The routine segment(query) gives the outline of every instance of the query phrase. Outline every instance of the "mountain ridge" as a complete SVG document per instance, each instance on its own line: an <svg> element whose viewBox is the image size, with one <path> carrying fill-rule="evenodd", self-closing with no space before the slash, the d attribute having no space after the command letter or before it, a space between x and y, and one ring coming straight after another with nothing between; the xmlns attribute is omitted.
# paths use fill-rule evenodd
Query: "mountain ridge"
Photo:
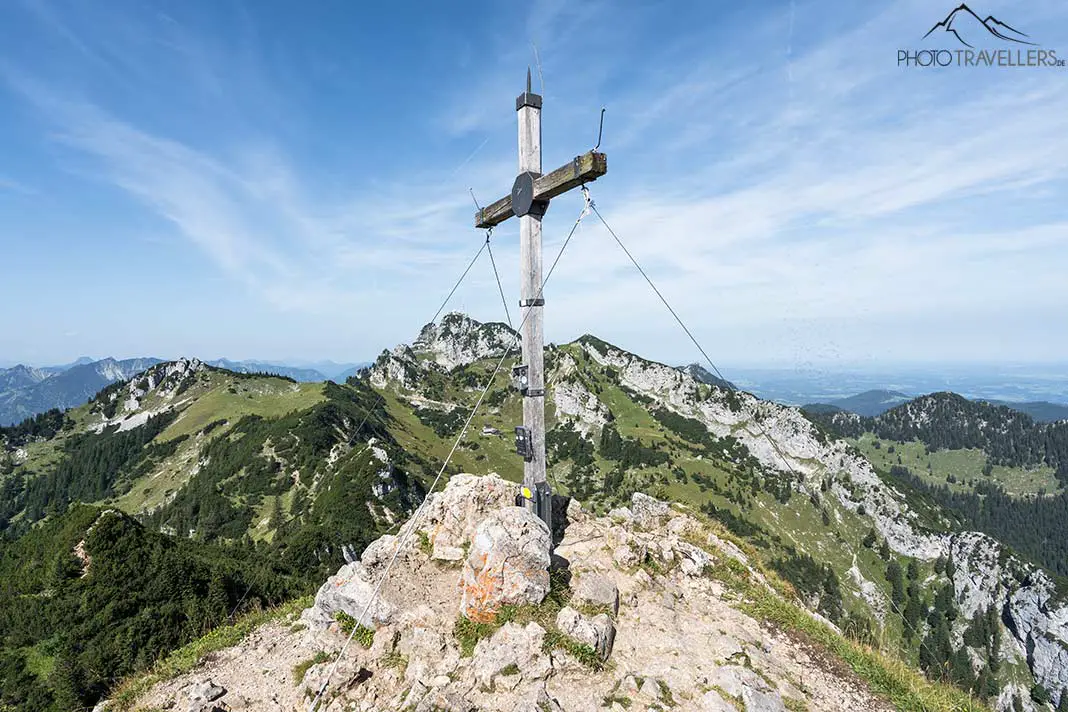
<svg viewBox="0 0 1068 712"><path fill-rule="evenodd" d="M913 396L898 391L882 389L872 389L849 397L808 403L799 407L812 412L832 412L836 409L867 417L875 417L903 403L924 397L923 395ZM1068 405L1044 401L1012 401L983 398L968 398L973 402L1005 407L1029 416L1037 422L1050 423L1068 419Z"/></svg>
<svg viewBox="0 0 1068 712"><path fill-rule="evenodd" d="M952 512L922 501L905 481L878 470L853 446L823 431L800 411L699 381L681 369L649 361L591 336L545 350L547 446L554 488L580 499L598 516L627 505L638 492L686 503L713 517L754 545L764 561L787 578L814 610L826 610L842 631L880 631L912 665L934 670L950 659L923 657L942 635L951 642L937 650L974 660L957 684L991 698L999 709L1041 709L1028 701L1033 684L1044 685L1056 700L1068 682L1068 633L1058 618L1066 609L1054 579L981 532L963 531ZM17 436L0 461L0 504L13 529L33 537L27 512L52 522L47 506L61 507L80 490L101 506L126 510L151 531L207 544L233 547L247 538L286 571L316 578L357 557L370 542L408 515L435 474L494 470L513 483L522 477L522 464L502 433L521 420L521 401L509 381L516 334L502 324L481 324L463 315L451 314L424 328L413 342L384 351L374 365L346 384L300 384L280 378L233 373L188 360L157 365L142 375L107 387L87 404ZM1005 612L1012 624L994 621L1004 643L996 654L976 644L968 630L991 609ZM502 362L467 433L459 437L472 407L498 364ZM965 614L941 592L962 596L970 590ZM115 463L97 470L93 460ZM239 589L228 603L238 606Z"/></svg>
<svg viewBox="0 0 1068 712"><path fill-rule="evenodd" d="M46 376L0 392L0 425L14 424L26 418L56 407L63 408L75 407L84 403L102 388L110 383L126 379L161 361L155 358L141 358L118 360L109 357L94 362L72 366L56 373L46 374L45 369L37 369L36 374ZM23 370L34 372L21 365L0 373L0 380L13 371Z"/></svg>

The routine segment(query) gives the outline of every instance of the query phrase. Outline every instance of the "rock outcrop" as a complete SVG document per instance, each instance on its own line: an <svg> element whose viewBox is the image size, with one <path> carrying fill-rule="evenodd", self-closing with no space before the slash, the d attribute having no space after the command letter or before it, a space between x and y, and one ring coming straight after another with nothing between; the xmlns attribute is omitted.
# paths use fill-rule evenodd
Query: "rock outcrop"
<svg viewBox="0 0 1068 712"><path fill-rule="evenodd" d="M668 709L690 712L740 709L774 711L804 708L814 712L860 709L882 712L891 708L840 667L828 667L826 656L736 610L724 595L724 585L708 573L716 561L742 557L693 518L657 501L638 497L632 503L642 522L593 517L572 500L567 509L567 528L555 550L553 583L527 570L546 587L518 588L530 596L504 620L477 623L464 616L467 577L484 570L483 562L512 560L500 553L516 549L513 537L530 541L513 554L545 569L550 562L540 554L549 534L541 522L513 504L517 487L495 476L459 475L428 503L422 519L370 545L358 562L344 566L321 590L299 626L283 621L257 630L237 648L219 652L191 674L156 685L141 703L170 709L186 701L190 684L209 680L227 693L211 703L227 709L301 709L327 681L323 710L483 710L579 712ZM366 606L368 585L380 585L381 610L372 605L364 624L375 629L373 640L348 646L330 680L326 679L346 637L332 622L330 613ZM634 563L617 564L617 551L632 551ZM470 550L458 568L453 549ZM380 579L391 560L394 565L386 579Z"/></svg>
<svg viewBox="0 0 1068 712"><path fill-rule="evenodd" d="M550 532L544 522L524 507L511 506L492 513L477 526L468 557L464 563L461 584L462 588L461 613L475 622L493 622L501 607L507 605L540 604L549 590Z"/></svg>
<svg viewBox="0 0 1068 712"><path fill-rule="evenodd" d="M419 381L420 374L432 369L443 372L492 356L500 356L509 348L516 344L517 333L506 325L499 323L480 323L461 313L451 312L443 316L439 324L430 323L424 326L416 340L410 345L399 345L390 351L384 351L369 370L371 384L380 387L389 382L406 389L412 389Z"/></svg>
<svg viewBox="0 0 1068 712"><path fill-rule="evenodd" d="M1054 704L1059 704L1060 697L1068 687L1068 604L1063 595L1058 595L1054 581L1043 571L1016 559L995 539L976 532L967 532L952 536L951 555L954 566L953 582L962 614L967 618L975 617L990 608L996 611L1012 637L1002 645L1002 655L1011 656L1012 662L1030 667L1036 681L1052 694ZM1011 708L1011 700L1004 708Z"/></svg>
<svg viewBox="0 0 1068 712"><path fill-rule="evenodd" d="M717 388L705 395L701 383L686 371L646 360L593 338L584 338L578 343L598 365L612 368L617 374L620 384L646 398L651 398L668 410L699 421L718 437L729 435L735 438L769 470L797 473L802 479L794 485L806 493L819 492L823 478L829 474L838 475L830 491L847 508L853 511L865 511L894 552L929 561L947 553L947 543L943 537L926 533L900 493L884 484L867 460L855 453L842 441L826 442L799 410L759 399L748 393Z"/></svg>
<svg viewBox="0 0 1068 712"><path fill-rule="evenodd" d="M362 562L354 562L345 565L320 588L316 596L315 605L303 614L302 619L313 625L326 626L337 620L339 614L343 613L355 620L357 624L370 628L374 628L392 621L395 612L394 608L389 602L376 595L376 582Z"/></svg>

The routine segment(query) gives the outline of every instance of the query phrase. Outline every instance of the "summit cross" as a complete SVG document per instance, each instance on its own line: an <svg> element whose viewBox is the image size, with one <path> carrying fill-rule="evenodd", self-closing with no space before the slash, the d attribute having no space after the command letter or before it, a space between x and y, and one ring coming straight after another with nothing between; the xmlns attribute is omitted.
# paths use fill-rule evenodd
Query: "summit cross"
<svg viewBox="0 0 1068 712"><path fill-rule="evenodd" d="M518 174L510 194L479 210L475 217L476 227L488 229L514 216L520 218L520 298L523 363L512 371L523 398L523 427L516 427L516 447L524 462L522 505L542 519L552 532L551 491L546 480L544 389L544 347L542 278L542 220L551 199L606 174L607 162L605 154L592 150L547 174L542 174L541 129L542 97L531 90L531 75L528 67L525 92L515 99L518 118Z"/></svg>

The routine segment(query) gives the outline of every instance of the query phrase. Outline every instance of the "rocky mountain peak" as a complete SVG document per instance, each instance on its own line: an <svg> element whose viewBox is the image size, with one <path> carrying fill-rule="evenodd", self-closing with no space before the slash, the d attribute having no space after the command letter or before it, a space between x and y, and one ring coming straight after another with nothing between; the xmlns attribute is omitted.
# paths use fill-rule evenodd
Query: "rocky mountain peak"
<svg viewBox="0 0 1068 712"><path fill-rule="evenodd" d="M630 507L611 518L592 517L575 500L563 506L552 569L546 574L549 530L526 510L513 505L518 486L494 476L457 475L427 503L424 518L370 544L359 562L348 564L324 584L297 626L287 622L261 628L238 648L220 652L194 672L155 686L141 703L166 708L183 703L196 710L294 708L328 684L323 710L597 710L601 709L774 710L891 709L858 680L785 633L764 626L731 604L731 585L769 585L743 552L707 528L706 523L653 498L636 495ZM345 620L365 625L328 680L332 664L346 637ZM211 700L205 703L203 690L212 689Z"/></svg>
<svg viewBox="0 0 1068 712"><path fill-rule="evenodd" d="M699 382L730 390L738 390L734 384L715 375L699 363L692 363L679 368L686 373Z"/></svg>
<svg viewBox="0 0 1068 712"><path fill-rule="evenodd" d="M152 416L169 410L184 391L191 386L197 377L206 367L199 359L183 357L171 362L154 363L145 370L138 369L137 374L124 381L119 381L98 394L95 411L101 413L102 419L94 428L99 432L105 427L118 424L120 430L128 430L143 424Z"/></svg>
<svg viewBox="0 0 1068 712"><path fill-rule="evenodd" d="M430 323L424 326L412 344L400 344L390 351L383 351L369 371L372 385L380 387L390 381L404 388L412 388L417 384L420 373L433 369L443 372L489 357L500 357L508 349L517 345L518 333L506 325L498 322L481 323L460 312L451 312L444 315L438 323Z"/></svg>
<svg viewBox="0 0 1068 712"><path fill-rule="evenodd" d="M430 323L424 326L412 347L415 352L429 356L436 363L447 370L492 356L500 356L507 349L515 345L518 334L505 324L495 322L481 323L460 312L450 312L443 316L439 324Z"/></svg>

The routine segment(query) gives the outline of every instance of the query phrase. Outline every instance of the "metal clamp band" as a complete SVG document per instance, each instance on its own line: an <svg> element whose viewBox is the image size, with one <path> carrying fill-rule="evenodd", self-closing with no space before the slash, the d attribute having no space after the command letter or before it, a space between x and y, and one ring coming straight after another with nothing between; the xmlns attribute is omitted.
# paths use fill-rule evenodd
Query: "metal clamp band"
<svg viewBox="0 0 1068 712"><path fill-rule="evenodd" d="M530 299L520 300L519 305L520 307L539 306L544 306L545 302L544 298L538 298L536 299Z"/></svg>
<svg viewBox="0 0 1068 712"><path fill-rule="evenodd" d="M525 391L524 395L528 397L544 397L545 393L544 389L537 389L529 388Z"/></svg>

